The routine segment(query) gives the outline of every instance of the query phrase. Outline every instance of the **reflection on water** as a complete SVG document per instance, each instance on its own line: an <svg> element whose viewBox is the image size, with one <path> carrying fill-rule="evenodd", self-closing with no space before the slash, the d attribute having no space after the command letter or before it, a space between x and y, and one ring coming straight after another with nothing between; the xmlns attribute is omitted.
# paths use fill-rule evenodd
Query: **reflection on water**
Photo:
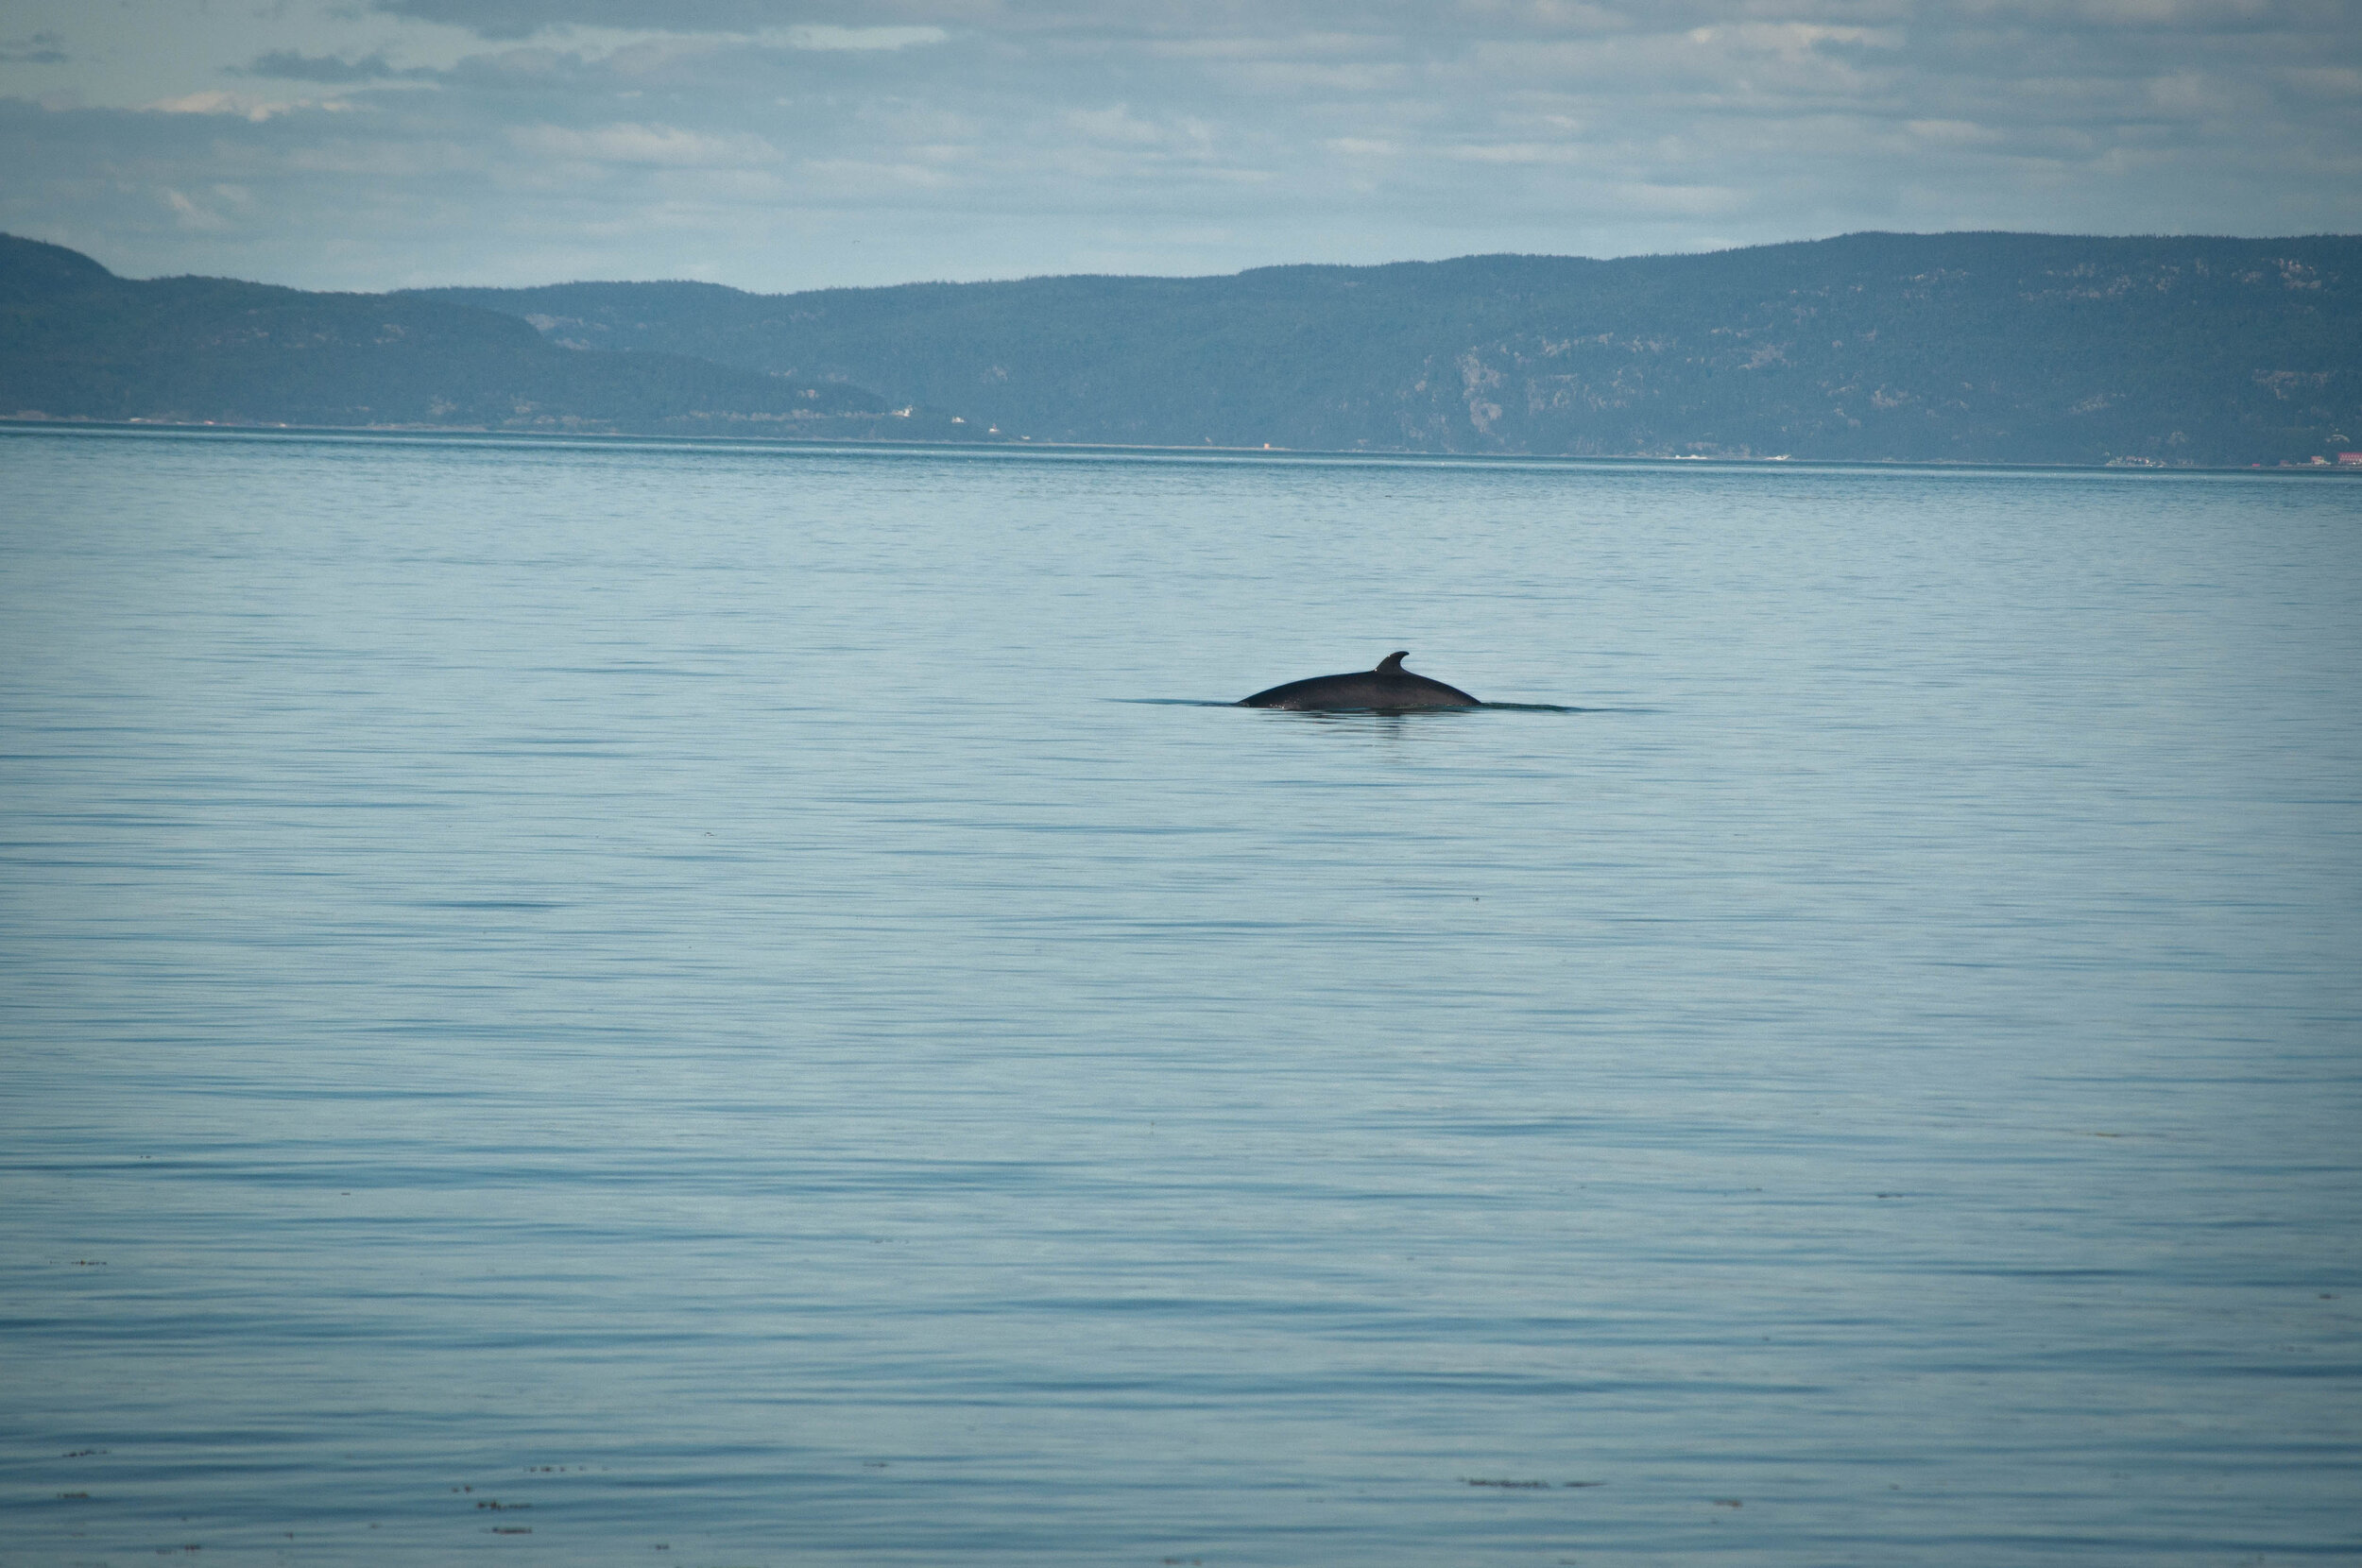
<svg viewBox="0 0 2362 1568"><path fill-rule="evenodd" d="M2313 478L1288 461L26 433L0 436L8 681L0 684L0 1561L448 1562L519 1550L570 1562L2210 1563L2358 1556L2358 831L2357 490ZM1410 714L1274 713L1190 699L1406 641L1498 706Z"/></svg>

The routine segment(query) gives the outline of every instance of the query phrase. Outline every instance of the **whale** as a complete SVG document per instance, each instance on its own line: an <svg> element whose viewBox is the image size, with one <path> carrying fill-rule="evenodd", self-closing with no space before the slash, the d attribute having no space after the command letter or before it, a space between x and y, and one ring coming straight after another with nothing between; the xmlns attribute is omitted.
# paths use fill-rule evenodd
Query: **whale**
<svg viewBox="0 0 2362 1568"><path fill-rule="evenodd" d="M1360 709L1392 711L1425 708L1483 707L1479 699L1451 686L1402 668L1408 650L1391 653L1372 670L1308 678L1276 686L1241 700L1234 706L1291 710L1332 710Z"/></svg>

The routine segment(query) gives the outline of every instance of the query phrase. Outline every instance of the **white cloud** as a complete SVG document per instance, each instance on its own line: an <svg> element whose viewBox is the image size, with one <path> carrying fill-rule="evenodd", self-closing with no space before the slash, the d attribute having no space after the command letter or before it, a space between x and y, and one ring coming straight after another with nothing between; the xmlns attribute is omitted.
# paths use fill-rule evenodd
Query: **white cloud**
<svg viewBox="0 0 2362 1568"><path fill-rule="evenodd" d="M815 192L839 196L876 194L881 187L903 192L939 190L953 184L950 178L938 169L909 162L887 162L860 159L813 160L800 166Z"/></svg>
<svg viewBox="0 0 2362 1568"><path fill-rule="evenodd" d="M509 134L512 144L522 151L560 160L676 167L727 166L778 161L781 154L762 138L750 135L708 135L664 125L619 123L584 130L545 124L515 128Z"/></svg>
<svg viewBox="0 0 2362 1568"><path fill-rule="evenodd" d="M351 111L355 106L342 99L314 99L270 100L237 92L208 90L153 102L143 106L147 111L179 114L232 115L258 124L278 116L302 110L340 112Z"/></svg>
<svg viewBox="0 0 2362 1568"><path fill-rule="evenodd" d="M1388 61L1344 63L1295 60L1253 60L1232 65L1224 74L1250 90L1270 93L1338 94L1376 94L1398 91L1412 72L1406 63Z"/></svg>
<svg viewBox="0 0 2362 1568"><path fill-rule="evenodd" d="M1070 110L1058 117L1061 131L1103 146L1164 149L1189 156L1210 155L1219 131L1214 122L1190 115L1160 122L1136 115L1127 105L1119 104L1101 111Z"/></svg>
<svg viewBox="0 0 2362 1568"><path fill-rule="evenodd" d="M241 184L214 184L197 193L204 200L169 186L159 186L155 196L172 213L178 227L200 233L226 231L231 225L231 214L248 218L255 208L255 195Z"/></svg>
<svg viewBox="0 0 2362 1568"><path fill-rule="evenodd" d="M2034 24L2054 26L2070 22L2110 27L2151 29L2172 27L2195 29L2212 26L2243 26L2269 18L2273 10L2287 9L2270 0L1960 0L1960 9L1968 13L2015 15Z"/></svg>
<svg viewBox="0 0 2362 1568"><path fill-rule="evenodd" d="M1655 213L1692 216L1709 216L1725 213L1745 205L1749 194L1726 185L1633 183L1616 187L1616 198L1635 209Z"/></svg>
<svg viewBox="0 0 2362 1568"><path fill-rule="evenodd" d="M2148 84L2148 100L2159 110L2175 116L2203 118L2235 111L2239 106L2236 94L2227 81L2194 69L2184 69L2153 78Z"/></svg>
<svg viewBox="0 0 2362 1568"><path fill-rule="evenodd" d="M2002 133L1990 128L1962 120L1922 119L1906 122L1906 128L1911 135L1926 142L1954 146L1989 145L2003 139Z"/></svg>
<svg viewBox="0 0 2362 1568"><path fill-rule="evenodd" d="M1107 6L1101 0L874 0L823 10L814 0L110 0L102 29L88 0L13 0L12 32L56 33L59 63L0 62L0 227L90 241L111 263L351 287L445 277L669 276L692 263L759 287L1053 272L1102 257L1138 270L1203 272L1294 260L1371 261L1508 249L1618 255L1894 227L2309 232L2362 228L2362 42L2348 0L1465 0L1422 5L1307 0ZM228 180L253 194L246 208L215 193Z"/></svg>
<svg viewBox="0 0 2362 1568"><path fill-rule="evenodd" d="M1618 31L1634 25L1631 16L1614 9L1575 0L1460 0L1460 10L1480 22L1500 22L1542 31Z"/></svg>
<svg viewBox="0 0 2362 1568"><path fill-rule="evenodd" d="M2362 98L2362 69L2336 66L2308 67L2291 66L2285 72L2285 79L2301 93L2308 96L2325 99Z"/></svg>
<svg viewBox="0 0 2362 1568"><path fill-rule="evenodd" d="M1570 162L1580 157L1580 148L1564 144L1528 143L1508 144L1473 144L1451 147L1446 155L1455 160L1472 162L1504 164L1527 164Z"/></svg>
<svg viewBox="0 0 2362 1568"><path fill-rule="evenodd" d="M950 35L943 28L932 26L844 26L822 25L806 25L779 29L767 29L752 36L762 42L779 42L791 48L809 51L836 52L891 51L944 43Z"/></svg>

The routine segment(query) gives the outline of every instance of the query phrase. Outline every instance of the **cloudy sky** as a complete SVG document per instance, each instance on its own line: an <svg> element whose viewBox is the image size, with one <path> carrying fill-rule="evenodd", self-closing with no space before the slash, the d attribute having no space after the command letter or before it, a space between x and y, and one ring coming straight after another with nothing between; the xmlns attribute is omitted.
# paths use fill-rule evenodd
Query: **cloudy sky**
<svg viewBox="0 0 2362 1568"><path fill-rule="evenodd" d="M1208 273L1292 261L1373 262L1506 250L1596 255L1712 248L1872 229L2273 234L2362 230L2362 0L0 0L0 229L76 246L128 276L195 271L337 289L676 276L765 289L1086 271Z"/></svg>

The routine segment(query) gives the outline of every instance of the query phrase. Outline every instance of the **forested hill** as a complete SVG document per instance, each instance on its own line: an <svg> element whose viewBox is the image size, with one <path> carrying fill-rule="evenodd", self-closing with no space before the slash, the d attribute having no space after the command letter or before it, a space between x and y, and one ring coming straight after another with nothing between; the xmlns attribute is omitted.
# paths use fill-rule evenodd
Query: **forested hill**
<svg viewBox="0 0 2362 1568"><path fill-rule="evenodd" d="M2306 460L2362 438L2362 238L2237 239L1864 233L1821 242L1612 261L1508 255L1366 267L1290 266L1203 279L1071 277L761 296L694 283L576 283L522 290L440 289L429 296L523 315L555 343L659 349L822 383L835 377L1037 440L1484 452L1757 455L1896 460L2240 465Z"/></svg>
<svg viewBox="0 0 2362 1568"><path fill-rule="evenodd" d="M324 294L217 279L124 280L76 250L0 235L0 417L224 423L844 436L950 434L949 419L898 414L879 396L837 383L801 384L759 370L669 353L575 352L547 343L513 315L419 296Z"/></svg>
<svg viewBox="0 0 2362 1568"><path fill-rule="evenodd" d="M529 289L326 295L216 279L127 280L64 247L0 235L0 417L938 439L981 439L1516 453L2232 465L2302 463L2362 445L2362 237L2240 239L1860 234L1822 242L1619 261L1500 256L1366 267L1295 266L1198 279L1074 277L759 296L706 283L573 283Z"/></svg>

